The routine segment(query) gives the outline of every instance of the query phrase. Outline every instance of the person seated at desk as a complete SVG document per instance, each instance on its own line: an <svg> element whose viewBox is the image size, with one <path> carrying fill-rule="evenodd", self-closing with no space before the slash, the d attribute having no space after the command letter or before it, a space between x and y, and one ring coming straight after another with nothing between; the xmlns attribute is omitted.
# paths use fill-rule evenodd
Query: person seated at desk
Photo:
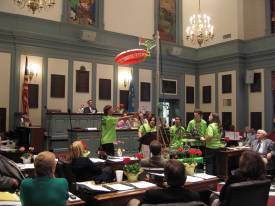
<svg viewBox="0 0 275 206"><path fill-rule="evenodd" d="M0 154L0 191L15 192L15 191L19 186L21 182L24 178L24 176L20 170L13 161L4 156Z"/></svg>
<svg viewBox="0 0 275 206"><path fill-rule="evenodd" d="M184 137L183 136L183 135L185 131L184 127L181 126L181 118L177 116L176 118L175 116L175 122L173 126L171 126L169 132L170 130L170 137L171 139L170 144L172 144L176 141Z"/></svg>
<svg viewBox="0 0 275 206"><path fill-rule="evenodd" d="M87 101L87 104L88 106L84 108L84 109L83 113L88 114L90 113L93 114L97 113L97 109L94 107L93 106L92 102L93 104L92 99L91 99Z"/></svg>
<svg viewBox="0 0 275 206"><path fill-rule="evenodd" d="M74 141L70 147L70 158L72 170L77 182L88 181L93 180L100 183L101 182L106 182L112 180L112 177L113 171L111 167L106 167L102 169L94 164L89 158L90 157L84 157L84 149L83 145L81 141Z"/></svg>
<svg viewBox="0 0 275 206"><path fill-rule="evenodd" d="M256 138L251 144L251 149L256 152L260 154L262 156L263 160L267 165L267 169L270 170L271 170L275 169L274 163L275 153L275 148L274 144L271 140L266 138L267 136L267 135L266 131L262 130L258 130L256 134Z"/></svg>
<svg viewBox="0 0 275 206"><path fill-rule="evenodd" d="M168 187L166 188L151 190L147 190L142 200L139 201L135 199L133 199L127 204L130 206L134 206L144 204L150 204L173 203L179 203L184 202L199 201L200 198L198 193L194 192L191 191L185 188L184 187L185 182L187 177L185 172L185 168L183 164L177 160L172 159L174 160L169 160L165 166L164 170L164 174L167 181Z"/></svg>
<svg viewBox="0 0 275 206"><path fill-rule="evenodd" d="M53 153L46 151L39 153L34 162L35 171L36 177L34 178L28 178L23 180L20 189L20 199L23 206L33 206L37 205L42 206L65 206L68 198L68 183L66 179L62 178L55 178L54 175L56 167L56 163L55 156Z"/></svg>
<svg viewBox="0 0 275 206"><path fill-rule="evenodd" d="M131 128L131 127L130 123L128 119L122 119L119 121L118 122L116 127L119 129L127 129ZM126 111L123 112L123 117L127 117L128 115Z"/></svg>
<svg viewBox="0 0 275 206"><path fill-rule="evenodd" d="M234 171L232 176L227 180L224 186L223 186L219 196L212 194L210 197L211 206L217 206L222 205L222 204L225 200L226 195L228 187L232 184L235 183L247 181L252 180L264 180L265 178L265 165L260 155L253 151L247 151L243 152L240 158L239 165L239 169L238 169Z"/></svg>
<svg viewBox="0 0 275 206"><path fill-rule="evenodd" d="M149 133L155 133L157 131L156 128L156 122L155 117L152 117L149 121L149 123L144 123L144 124L140 126L138 133L138 137L141 138L142 138L143 142L139 143L141 144L141 150L145 158L149 158L150 156L150 151L149 144L145 144L146 140L144 138L145 135ZM145 138L149 138L151 137L147 137Z"/></svg>
<svg viewBox="0 0 275 206"><path fill-rule="evenodd" d="M165 165L167 161L161 156L161 145L159 141L155 140L151 142L150 147L150 151L152 155L152 157L148 158L142 159L140 163L142 167L160 168L164 168Z"/></svg>
<svg viewBox="0 0 275 206"><path fill-rule="evenodd" d="M195 109L194 112L194 119L189 122L187 127L186 131L191 132L196 129L201 137L204 136L207 128L207 122L203 119L202 118L202 111L198 109Z"/></svg>
<svg viewBox="0 0 275 206"><path fill-rule="evenodd" d="M246 128L245 126L245 130L243 134L244 140L244 144L245 146L249 146L250 148L252 141L254 141L256 138L256 134L254 128L251 128L247 126Z"/></svg>

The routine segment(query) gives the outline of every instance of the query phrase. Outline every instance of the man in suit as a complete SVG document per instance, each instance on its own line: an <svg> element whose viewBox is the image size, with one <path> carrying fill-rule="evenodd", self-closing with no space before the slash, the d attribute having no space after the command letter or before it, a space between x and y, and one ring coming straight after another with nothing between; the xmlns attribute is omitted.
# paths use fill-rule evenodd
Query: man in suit
<svg viewBox="0 0 275 206"><path fill-rule="evenodd" d="M199 194L195 192L193 192L185 188L184 186L187 177L185 172L185 168L183 164L177 160L173 159L174 160L169 160L165 166L164 170L164 174L167 181L168 187L166 188L151 190L147 190L145 194L143 199L139 202L139 201L135 199L131 200L128 204L130 206L145 204L150 204L173 203L179 203L184 202L199 201Z"/></svg>
<svg viewBox="0 0 275 206"><path fill-rule="evenodd" d="M89 113L93 113L91 114L97 113L97 109L94 107L93 106L92 102L93 104L92 99L91 99L87 101L87 104L88 106L84 108L84 113L88 114Z"/></svg>
<svg viewBox="0 0 275 206"><path fill-rule="evenodd" d="M0 154L0 191L6 191L13 192L17 189L21 182L24 178L24 176L21 172L20 170L13 161Z"/></svg>
<svg viewBox="0 0 275 206"><path fill-rule="evenodd" d="M263 159L267 164L267 168L268 170L272 170L275 169L274 161L275 157L275 146L272 140L266 138L267 136L267 135L266 131L262 130L258 130L256 134L256 138L251 144L251 149L254 151L259 153L263 158Z"/></svg>
<svg viewBox="0 0 275 206"><path fill-rule="evenodd" d="M161 145L159 141L155 140L151 142L150 147L150 152L152 153L152 157L148 158L142 159L140 163L141 163L141 166L145 167L160 168L164 168L165 164L166 164L166 160L161 156Z"/></svg>

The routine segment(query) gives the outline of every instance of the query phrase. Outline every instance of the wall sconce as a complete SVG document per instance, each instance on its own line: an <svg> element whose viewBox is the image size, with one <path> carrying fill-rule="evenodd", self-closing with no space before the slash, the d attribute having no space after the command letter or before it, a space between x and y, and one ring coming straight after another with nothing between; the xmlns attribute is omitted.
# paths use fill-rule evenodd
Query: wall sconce
<svg viewBox="0 0 275 206"><path fill-rule="evenodd" d="M131 73L127 72L121 72L119 75L119 82L125 87L123 88L127 88L129 85L132 79L132 77Z"/></svg>
<svg viewBox="0 0 275 206"><path fill-rule="evenodd" d="M29 80L32 81L32 80L34 76L37 77L38 75L39 66L36 64L32 64L28 65Z"/></svg>

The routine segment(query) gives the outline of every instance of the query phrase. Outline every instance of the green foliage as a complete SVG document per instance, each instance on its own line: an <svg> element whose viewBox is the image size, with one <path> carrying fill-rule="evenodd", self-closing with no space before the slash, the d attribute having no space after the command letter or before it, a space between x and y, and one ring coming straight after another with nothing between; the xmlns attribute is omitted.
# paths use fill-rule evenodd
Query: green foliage
<svg viewBox="0 0 275 206"><path fill-rule="evenodd" d="M124 166L124 171L128 173L137 174L140 172L140 167L139 163L135 163L133 164L128 164Z"/></svg>

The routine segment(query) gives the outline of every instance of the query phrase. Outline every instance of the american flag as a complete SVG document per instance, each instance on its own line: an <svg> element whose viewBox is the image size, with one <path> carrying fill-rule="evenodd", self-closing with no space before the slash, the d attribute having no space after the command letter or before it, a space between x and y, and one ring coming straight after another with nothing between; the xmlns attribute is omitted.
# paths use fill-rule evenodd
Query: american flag
<svg viewBox="0 0 275 206"><path fill-rule="evenodd" d="M28 71L28 58L26 55L25 66L24 79L22 91L22 111L24 115L26 120L29 120L29 103L28 98L29 94L28 83L29 76Z"/></svg>

